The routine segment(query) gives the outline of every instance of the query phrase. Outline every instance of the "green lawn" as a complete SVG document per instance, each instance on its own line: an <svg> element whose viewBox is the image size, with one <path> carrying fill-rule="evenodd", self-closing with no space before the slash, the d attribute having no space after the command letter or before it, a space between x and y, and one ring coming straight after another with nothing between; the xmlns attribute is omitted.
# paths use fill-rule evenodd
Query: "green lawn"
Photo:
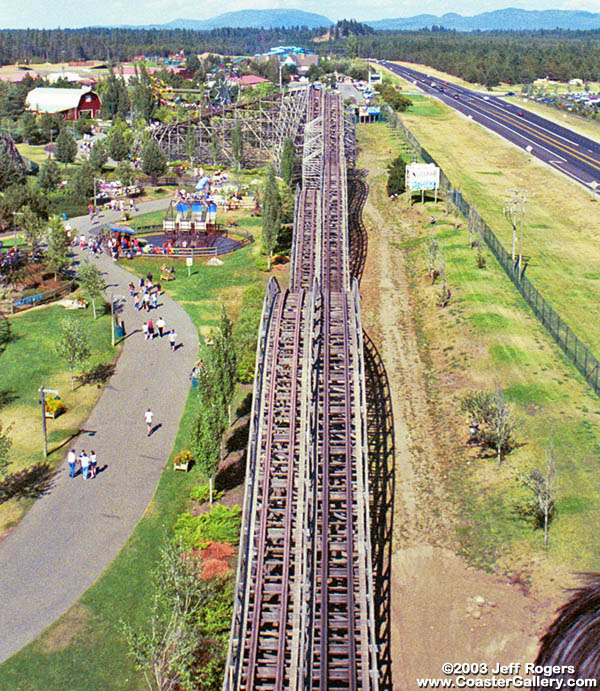
<svg viewBox="0 0 600 691"><path fill-rule="evenodd" d="M149 226L159 226L162 230L162 224L167 212L166 209L162 209L137 215L130 220L128 224L132 229L137 229Z"/></svg>
<svg viewBox="0 0 600 691"><path fill-rule="evenodd" d="M195 467L188 473L175 473L169 469L163 472L155 495L145 514L118 557L95 585L91 587L76 605L35 641L0 667L0 688L26 690L46 689L59 691L74 690L122 689L137 691L147 688L142 675L135 671L117 627L121 617L134 625L147 625L150 603L150 573L156 564L159 548L164 536L170 535L176 516L188 507L190 489L204 480ZM196 263L189 278L183 260L170 261L176 268L176 280L164 285L168 293L181 303L188 312L201 333L207 333L217 325L223 303L233 317L238 313L243 289L248 285L267 282L256 267L257 245L252 245L223 258L224 264L218 268ZM189 447L188 434L196 403L194 396L190 392L171 457L181 450ZM150 272L157 277L162 260L136 259L123 264L140 276Z"/></svg>
<svg viewBox="0 0 600 691"><path fill-rule="evenodd" d="M50 462L58 466L64 453L63 445L86 419L99 397L100 391L96 384L81 386L72 392L69 372L54 350L54 341L59 321L66 316L71 316L84 324L88 333L92 354L88 368L115 360L118 350L111 346L110 314L102 315L103 310L98 308L99 319L93 320L91 307L86 310L66 311L63 307L56 305L29 310L9 319L11 337L4 350L0 350L0 399L3 404L1 418L4 424L14 424L10 435L13 443L10 455L11 470L15 471L43 459L43 441L38 389L42 386L58 390L67 407L67 412L56 419L48 421ZM12 500L0 505L0 535L20 518L29 504Z"/></svg>
<svg viewBox="0 0 600 691"><path fill-rule="evenodd" d="M123 266L141 277L151 272L156 280L160 280L160 267L164 262L175 268L175 280L168 282L162 282L163 289L186 309L202 335L207 335L211 329L217 326L221 311L221 305L225 305L233 317L237 316L241 294L244 287L257 281L264 280L257 268L255 260L258 252L258 242L228 255L220 257L223 262L222 266L208 266L205 259L196 260L189 274L184 259L173 259L161 257L149 258L142 257L123 262Z"/></svg>

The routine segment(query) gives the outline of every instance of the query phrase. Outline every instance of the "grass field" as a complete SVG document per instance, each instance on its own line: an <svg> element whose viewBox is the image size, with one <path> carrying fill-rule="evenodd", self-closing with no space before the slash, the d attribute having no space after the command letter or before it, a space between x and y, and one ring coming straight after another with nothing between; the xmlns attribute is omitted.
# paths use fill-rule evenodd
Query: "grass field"
<svg viewBox="0 0 600 691"><path fill-rule="evenodd" d="M600 218L595 211L596 202L590 193L473 122L468 120L436 100L435 107L443 112L433 117L421 114L425 106L421 104L402 115L402 119L432 156L437 160L452 182L477 209L507 248L511 247L512 233L510 224L503 214L503 207L514 189L522 190L527 199L524 221L524 253L529 259L527 275L582 340L596 355L600 355L600 326L595 318L595 306L600 298L600 282L594 278L600 267Z"/></svg>
<svg viewBox="0 0 600 691"><path fill-rule="evenodd" d="M92 691L99 689L122 689L137 691L147 688L142 675L135 670L117 628L122 617L135 626L147 624L150 604L150 574L156 563L159 548L164 536L170 534L175 518L188 506L190 489L204 481L196 467L188 473L163 472L155 495L145 514L118 557L95 585L90 588L77 604L35 641L0 667L0 689L34 690L38 689ZM257 243L223 258L223 265L215 267L196 262L188 278L184 260L169 262L176 267L176 280L163 284L164 289L185 308L202 334L206 335L218 324L222 303L234 319L239 312L242 292L247 285L266 282L268 276L260 273L256 266ZM196 403L195 396L189 395L171 457L179 451L189 447L189 429ZM122 264L137 275L159 274L160 260L136 259Z"/></svg>
<svg viewBox="0 0 600 691"><path fill-rule="evenodd" d="M62 306L50 306L32 309L10 319L11 338L4 351L0 351L0 396L3 404L1 418L4 424L14 426L10 433L13 444L10 455L11 466L8 471L16 471L43 459L43 440L38 388L43 387L58 389L68 411L54 420L48 420L49 461L57 466L63 458L65 444L78 430L88 416L100 395L100 387L95 384L79 386L72 392L69 372L54 350L54 339L59 321L68 315L83 323L88 332L92 355L88 365L88 370L98 364L110 362L116 358L119 349L111 347L110 314L102 315L102 310L98 309L99 318L93 321L91 308L66 312ZM19 520L29 505L28 501L12 500L0 505L0 536Z"/></svg>
<svg viewBox="0 0 600 691"><path fill-rule="evenodd" d="M370 184L370 193L387 221L398 228L398 241L389 251L406 253L424 360L430 363L431 401L444 442L446 482L457 510L456 531L458 548L475 564L506 570L519 570L538 585L573 571L600 569L600 553L595 528L600 516L600 402L549 337L488 251L486 268L478 270L475 251L470 249L465 223L456 229L453 217L446 217L441 204L426 203L408 207L405 199L389 201L385 194L385 164L401 147L401 141L383 124L359 126L359 142L363 149L359 162L360 167L379 165L382 172ZM491 391L500 386L514 407L519 445L498 469L494 458L481 458L467 444L467 420L459 409L460 400L470 389ZM550 548L544 551L540 532L520 511L528 496L521 486L521 476L533 468L544 468L548 444L554 435L557 455L557 514L551 528ZM428 240L432 234L444 250L448 281L453 295L449 306L442 310L436 303L439 286L431 286L428 277ZM578 315L585 309L574 304L572 314ZM428 222L432 214L438 221L431 227Z"/></svg>

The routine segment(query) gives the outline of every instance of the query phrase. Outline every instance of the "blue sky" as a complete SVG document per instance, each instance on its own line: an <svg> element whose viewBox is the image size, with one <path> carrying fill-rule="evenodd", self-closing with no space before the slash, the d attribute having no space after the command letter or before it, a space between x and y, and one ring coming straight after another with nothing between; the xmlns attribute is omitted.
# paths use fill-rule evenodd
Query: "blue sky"
<svg viewBox="0 0 600 691"><path fill-rule="evenodd" d="M102 25L165 23L175 18L200 19L209 18L223 12L244 9L266 9L275 8L300 9L325 15L334 21L343 18L354 18L360 20L411 16L423 13L440 15L450 11L465 15L509 7L534 10L553 9L586 10L592 12L600 12L600 0L457 0L451 4L446 0L384 0L369 2L362 0L233 0L223 3L200 2L192 0L20 0L14 3L10 0L0 0L0 24L2 28L38 28L73 27Z"/></svg>

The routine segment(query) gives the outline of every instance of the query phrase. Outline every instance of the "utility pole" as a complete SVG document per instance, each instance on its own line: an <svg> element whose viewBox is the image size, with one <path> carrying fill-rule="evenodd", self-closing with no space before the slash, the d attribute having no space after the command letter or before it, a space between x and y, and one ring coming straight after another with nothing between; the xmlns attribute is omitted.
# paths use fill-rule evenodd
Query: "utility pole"
<svg viewBox="0 0 600 691"><path fill-rule="evenodd" d="M48 457L47 439L46 412L45 406L46 404L45 394L48 393L58 394L58 391L53 389L48 389L42 386L39 390L40 394L40 400L42 412L42 420L44 443L44 447L43 451L44 455L44 459Z"/></svg>
<svg viewBox="0 0 600 691"><path fill-rule="evenodd" d="M14 242L13 240L14 249L16 250L17 244L17 224L16 219L17 215L19 215L23 216L25 212L19 211L12 211L13 217Z"/></svg>

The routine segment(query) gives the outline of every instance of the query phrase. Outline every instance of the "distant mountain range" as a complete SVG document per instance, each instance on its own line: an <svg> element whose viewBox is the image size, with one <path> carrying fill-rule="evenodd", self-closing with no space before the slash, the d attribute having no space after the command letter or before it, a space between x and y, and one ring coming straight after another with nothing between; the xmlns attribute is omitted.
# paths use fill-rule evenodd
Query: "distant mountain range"
<svg viewBox="0 0 600 691"><path fill-rule="evenodd" d="M289 28L299 26L311 28L329 27L334 23L325 16L314 13L297 10L275 10L243 10L224 13L210 19L205 20L177 19L162 25L154 25L155 28L199 30L203 31L226 27L239 28L260 28L271 29L284 27Z"/></svg>
<svg viewBox="0 0 600 691"><path fill-rule="evenodd" d="M600 14L582 11L545 10L541 11L508 8L465 17L455 13L449 13L439 16L424 14L406 18L388 19L363 22L378 30L415 30L440 26L446 29L461 31L520 30L550 30L554 29L587 30L600 29Z"/></svg>
<svg viewBox="0 0 600 691"><path fill-rule="evenodd" d="M425 14L405 18L385 19L362 22L377 30L417 30L434 26L460 31L525 30L551 30L556 29L583 30L600 29L600 14L583 11L546 10L542 11L509 8L469 16L449 12L441 16ZM290 28L300 26L311 28L329 27L335 23L324 15L297 10L275 9L271 10L245 10L224 13L207 20L177 19L165 24L145 26L127 26L129 28L186 29L203 31L225 27L240 28Z"/></svg>

